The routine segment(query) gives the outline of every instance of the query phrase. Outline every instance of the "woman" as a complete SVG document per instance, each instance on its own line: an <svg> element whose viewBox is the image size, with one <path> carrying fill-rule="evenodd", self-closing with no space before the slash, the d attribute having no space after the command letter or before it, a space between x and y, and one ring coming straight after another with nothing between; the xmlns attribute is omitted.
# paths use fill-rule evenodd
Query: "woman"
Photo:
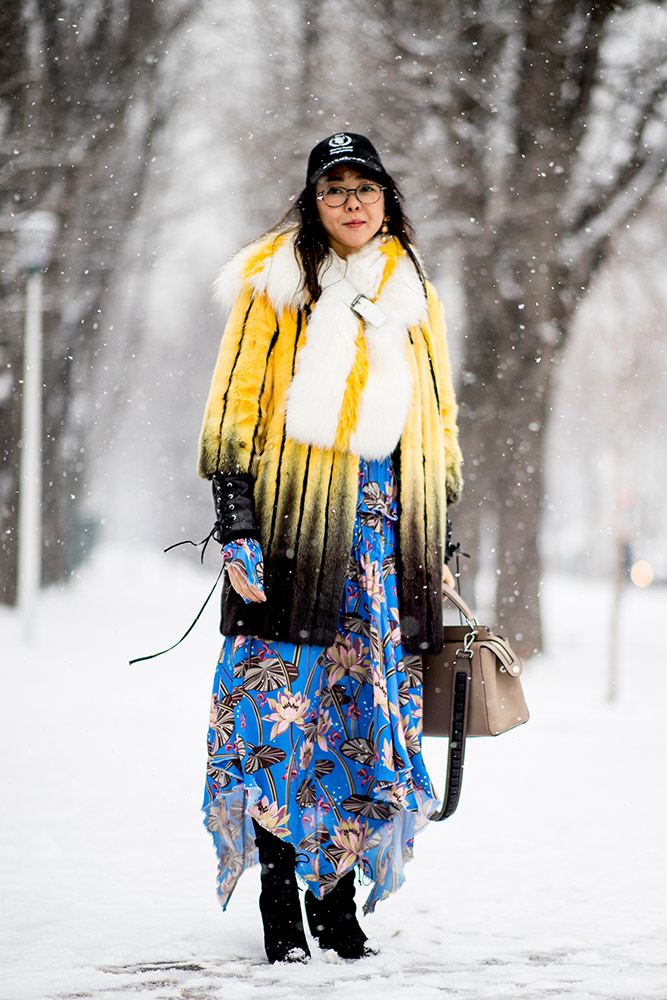
<svg viewBox="0 0 667 1000"><path fill-rule="evenodd" d="M370 953L354 909L354 873L357 868L372 885L365 912L402 884L415 833L424 827L437 802L421 755L421 652L442 648L442 579L454 582L444 563L447 504L458 500L461 482L456 412L441 305L415 254L398 190L368 138L347 132L324 139L310 152L305 189L277 229L243 249L225 266L217 282L217 295L231 310L212 380L200 441L200 474L212 480L216 512L215 536L222 544L227 567L221 628L225 638L213 689L205 815L219 855L218 895L224 909L243 869L261 860L261 909L268 960L306 961L310 953L304 932L295 872L306 885L305 910L312 936L347 959Z"/></svg>

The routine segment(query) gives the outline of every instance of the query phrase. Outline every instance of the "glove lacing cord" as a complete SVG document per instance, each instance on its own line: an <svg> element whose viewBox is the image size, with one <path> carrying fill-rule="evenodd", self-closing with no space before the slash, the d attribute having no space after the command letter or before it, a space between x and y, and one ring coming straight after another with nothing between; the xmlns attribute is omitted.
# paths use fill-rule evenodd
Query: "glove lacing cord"
<svg viewBox="0 0 667 1000"><path fill-rule="evenodd" d="M164 554L181 545L190 544L196 547L203 546L200 556L200 562L203 564L206 549L212 537L214 537L215 533L218 528L217 522L206 537L199 542L196 543L191 540L184 540L174 543L163 550Z"/></svg>
<svg viewBox="0 0 667 1000"><path fill-rule="evenodd" d="M187 630L179 640L165 650L144 656L129 660L130 665L157 657L166 653L172 650L182 643L194 628L205 609L217 586L225 570L225 563L223 560L223 564L211 589L202 606L191 624ZM214 535L218 527L216 523L205 538L197 543L191 540L185 540L171 545L163 550L165 553L176 547L185 544L190 544L196 547L203 546L200 561L203 563L205 552L209 542Z"/></svg>

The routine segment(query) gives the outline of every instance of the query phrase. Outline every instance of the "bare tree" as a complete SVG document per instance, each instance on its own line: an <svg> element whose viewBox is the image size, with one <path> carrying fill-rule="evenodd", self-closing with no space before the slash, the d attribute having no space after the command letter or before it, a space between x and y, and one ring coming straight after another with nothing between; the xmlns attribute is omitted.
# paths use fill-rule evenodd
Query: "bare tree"
<svg viewBox="0 0 667 1000"><path fill-rule="evenodd" d="M98 417L89 393L104 324L105 298L126 234L138 207L147 170L151 140L165 107L156 84L168 44L192 8L196 0L161 0L149 4L139 0L5 0L0 11L0 36L4 42L0 70L0 279L2 331L0 362L9 379L0 401L0 445L4 462L0 473L1 601L14 602L16 581L20 380L22 349L22 278L16 262L16 232L25 213L46 208L60 216L60 233L53 261L46 276L46 328L44 410L44 582L65 578L80 543L77 519L85 489L87 427Z"/></svg>
<svg viewBox="0 0 667 1000"><path fill-rule="evenodd" d="M457 248L465 293L464 344L461 424L466 466L466 500L455 521L469 551L478 552L481 514L491 512L496 521L497 617L511 626L515 643L525 655L541 648L539 597L541 570L539 539L543 493L543 450L554 368L565 343L574 312L609 251L611 240L638 212L667 169L667 129L665 119L667 15L662 4L647 2L584 2L580 0L482 0L473 6L456 0L446 4L390 0L384 5L366 4L366 36L380 53L377 76L383 88L389 73L393 79L391 127L438 196L430 238Z"/></svg>

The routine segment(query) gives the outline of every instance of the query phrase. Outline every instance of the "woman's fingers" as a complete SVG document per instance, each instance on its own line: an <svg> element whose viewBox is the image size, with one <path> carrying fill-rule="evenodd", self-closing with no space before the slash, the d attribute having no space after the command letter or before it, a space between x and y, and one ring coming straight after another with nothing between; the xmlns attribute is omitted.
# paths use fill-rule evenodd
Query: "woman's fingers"
<svg viewBox="0 0 667 1000"><path fill-rule="evenodd" d="M250 586L248 582L247 576L241 568L233 564L228 567L227 571L230 582L235 591L241 596L250 599Z"/></svg>
<svg viewBox="0 0 667 1000"><path fill-rule="evenodd" d="M248 589L249 593L248 595L250 600L256 602L266 602L266 596L264 591L252 585L248 584Z"/></svg>
<svg viewBox="0 0 667 1000"><path fill-rule="evenodd" d="M443 585L446 584L451 587L455 589L455 579L452 573L446 564L443 569Z"/></svg>
<svg viewBox="0 0 667 1000"><path fill-rule="evenodd" d="M250 584L244 570L240 567L234 564L230 564L227 568L227 572L230 583L233 588L239 595L247 600L254 602L266 602L266 596L262 590Z"/></svg>
<svg viewBox="0 0 667 1000"><path fill-rule="evenodd" d="M254 589L250 584L244 571L238 566L232 565L228 567L228 575L230 583L236 592L243 598L250 601L257 601L260 599L257 595Z"/></svg>

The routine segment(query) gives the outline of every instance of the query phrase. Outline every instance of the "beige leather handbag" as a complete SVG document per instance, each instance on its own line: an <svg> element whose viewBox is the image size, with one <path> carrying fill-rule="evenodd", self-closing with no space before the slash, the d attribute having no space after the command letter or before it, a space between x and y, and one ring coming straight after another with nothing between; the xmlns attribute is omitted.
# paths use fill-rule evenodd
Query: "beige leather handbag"
<svg viewBox="0 0 667 1000"><path fill-rule="evenodd" d="M443 592L466 620L462 625L443 625L444 643L441 654L423 654L423 735L449 737L449 747L446 784L442 808L429 818L436 821L449 817L457 807L460 795L466 738L470 736L496 736L526 722L529 717L520 679L523 665L506 640L479 624L467 605L456 591L445 585Z"/></svg>

